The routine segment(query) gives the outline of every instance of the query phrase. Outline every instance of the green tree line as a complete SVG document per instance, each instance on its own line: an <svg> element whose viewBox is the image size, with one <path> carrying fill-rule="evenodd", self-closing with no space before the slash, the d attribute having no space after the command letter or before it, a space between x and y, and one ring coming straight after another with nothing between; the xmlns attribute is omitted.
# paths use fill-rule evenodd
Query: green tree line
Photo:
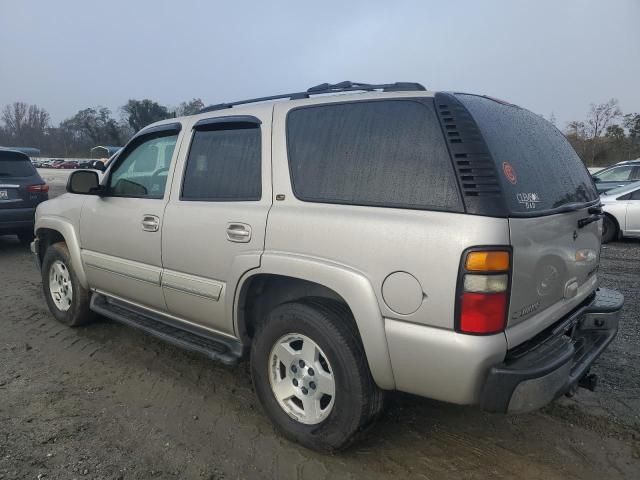
<svg viewBox="0 0 640 480"><path fill-rule="evenodd" d="M0 146L33 147L40 149L44 157L88 157L92 147L99 145L123 146L135 132L148 125L159 120L197 113L205 106L201 99L195 98L189 101L183 102L175 108L169 108L149 99L139 100L132 99L120 108L120 119L115 119L110 109L102 106L85 108L56 125L52 123L49 113L41 107L21 102L17 102L4 106L0 114Z"/></svg>
<svg viewBox="0 0 640 480"><path fill-rule="evenodd" d="M148 99L140 100L131 99L119 109L120 119L115 119L110 109L102 106L86 108L54 126L47 111L39 106L18 102L4 106L0 115L0 146L38 147L46 157L88 157L91 148L97 145L124 145L133 134L145 126L158 120L196 113L205 106L201 99L196 98L171 108ZM607 102L591 105L584 119L568 122L562 131L588 167L604 166L621 161L640 157L640 113L623 113L617 99L611 99ZM555 124L555 115L551 113L549 120Z"/></svg>

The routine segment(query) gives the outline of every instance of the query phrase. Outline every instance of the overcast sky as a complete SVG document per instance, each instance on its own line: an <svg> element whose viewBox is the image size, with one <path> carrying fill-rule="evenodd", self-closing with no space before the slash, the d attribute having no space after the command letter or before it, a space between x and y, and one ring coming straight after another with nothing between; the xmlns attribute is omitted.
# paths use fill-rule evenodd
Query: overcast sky
<svg viewBox="0 0 640 480"><path fill-rule="evenodd" d="M200 96L207 104L305 89L318 83L348 80L366 82L418 81L433 90L453 90L487 94L508 100L547 116L553 111L561 128L568 120L584 118L591 103L618 97L624 112L640 111L640 0L426 1L258 1L207 1L113 0L98 2L83 0L0 0L0 106L18 100L45 107L55 123L89 106L106 105L119 117L119 108L130 98L150 98L169 106Z"/></svg>

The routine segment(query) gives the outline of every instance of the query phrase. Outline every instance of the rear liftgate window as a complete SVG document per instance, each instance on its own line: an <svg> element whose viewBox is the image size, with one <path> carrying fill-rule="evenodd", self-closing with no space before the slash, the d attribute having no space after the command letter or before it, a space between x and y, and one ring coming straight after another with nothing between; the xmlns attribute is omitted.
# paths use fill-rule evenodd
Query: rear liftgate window
<svg viewBox="0 0 640 480"><path fill-rule="evenodd" d="M4 153L0 152L0 183L2 178L11 178L28 177L36 174L36 170L28 159L11 153L11 152Z"/></svg>
<svg viewBox="0 0 640 480"><path fill-rule="evenodd" d="M550 123L532 112L513 105L503 104L493 100L473 95L458 94L457 97L469 111L478 125L495 162L508 207L513 214L531 214L542 213L571 204L582 204L597 200L598 195L586 168L563 134Z"/></svg>
<svg viewBox="0 0 640 480"><path fill-rule="evenodd" d="M294 192L302 201L434 210L463 211L451 162L434 109L433 99L414 100L366 101L298 108L291 111L287 118L288 153Z"/></svg>

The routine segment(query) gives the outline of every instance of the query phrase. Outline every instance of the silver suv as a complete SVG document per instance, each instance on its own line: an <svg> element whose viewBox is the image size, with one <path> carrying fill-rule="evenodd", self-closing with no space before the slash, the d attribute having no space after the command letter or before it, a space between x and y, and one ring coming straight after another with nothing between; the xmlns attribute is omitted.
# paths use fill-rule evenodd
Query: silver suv
<svg viewBox="0 0 640 480"><path fill-rule="evenodd" d="M73 172L65 195L39 205L32 249L41 268L45 298L53 315L63 323L77 327L99 314L229 364L249 356L255 391L267 415L286 436L306 446L324 451L343 448L382 412L384 391L398 390L457 404L474 404L493 412L529 412L580 386L593 388L595 379L588 369L616 335L622 295L598 287L597 273L602 231L600 198L585 167L560 132L542 118L522 108L484 96L426 91L420 84L323 84L304 92L212 106L197 115L158 122L137 133L100 179L96 171Z"/></svg>

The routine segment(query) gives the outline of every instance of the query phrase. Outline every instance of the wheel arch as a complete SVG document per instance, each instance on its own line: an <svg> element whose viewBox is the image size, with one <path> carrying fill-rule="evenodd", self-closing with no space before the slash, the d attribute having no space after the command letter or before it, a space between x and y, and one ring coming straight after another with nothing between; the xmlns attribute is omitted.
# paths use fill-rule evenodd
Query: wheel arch
<svg viewBox="0 0 640 480"><path fill-rule="evenodd" d="M376 296L370 283L365 276L344 266L325 261L284 254L271 255L265 254L262 259L261 267L247 273L239 282L234 301L234 326L236 333L244 343L249 342L257 321L270 309L284 302L309 297L325 297L344 303L352 314L363 345L371 373L377 385L384 389L394 389L395 385L387 343L384 323Z"/></svg>
<svg viewBox="0 0 640 480"><path fill-rule="evenodd" d="M80 284L85 288L89 288L85 273L82 261L79 241L75 230L72 224L63 219L54 217L40 217L38 219L35 231L37 243L39 261L41 266L47 248L54 243L61 241L65 242L69 251L72 266Z"/></svg>
<svg viewBox="0 0 640 480"><path fill-rule="evenodd" d="M605 211L604 213L605 217L609 218L614 224L616 228L616 234L614 238L615 239L613 240L618 239L622 236L623 232L620 223L615 215Z"/></svg>

